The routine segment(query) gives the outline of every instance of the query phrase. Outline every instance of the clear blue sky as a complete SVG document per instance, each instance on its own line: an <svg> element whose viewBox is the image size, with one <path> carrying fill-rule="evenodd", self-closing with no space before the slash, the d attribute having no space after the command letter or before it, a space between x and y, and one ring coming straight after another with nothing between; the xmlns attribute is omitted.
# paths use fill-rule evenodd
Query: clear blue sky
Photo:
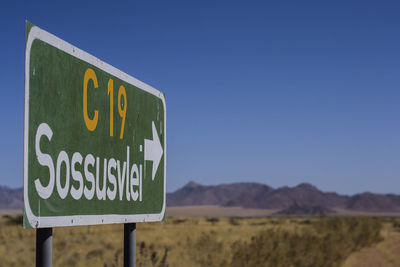
<svg viewBox="0 0 400 267"><path fill-rule="evenodd" d="M23 131L25 19L139 79L166 93L167 99L167 186L169 192L192 180L205 184L214 184L241 181L253 181L265 183L275 187L309 182L324 190L350 194L366 191L400 193L400 5L398 1L284 1L131 1L127 2L105 1L50 1L46 3L8 1L1 4L0 13L1 40L0 60L1 95L0 116L0 183L13 187L22 186L23 176Z"/></svg>

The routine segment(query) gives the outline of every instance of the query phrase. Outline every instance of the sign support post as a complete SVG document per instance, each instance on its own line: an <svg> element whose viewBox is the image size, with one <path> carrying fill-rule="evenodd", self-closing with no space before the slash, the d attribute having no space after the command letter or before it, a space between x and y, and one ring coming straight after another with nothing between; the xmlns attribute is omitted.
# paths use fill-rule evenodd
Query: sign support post
<svg viewBox="0 0 400 267"><path fill-rule="evenodd" d="M128 223L124 224L124 267L135 267L136 265L136 223Z"/></svg>
<svg viewBox="0 0 400 267"><path fill-rule="evenodd" d="M36 267L51 267L52 265L52 228L38 228L36 231Z"/></svg>

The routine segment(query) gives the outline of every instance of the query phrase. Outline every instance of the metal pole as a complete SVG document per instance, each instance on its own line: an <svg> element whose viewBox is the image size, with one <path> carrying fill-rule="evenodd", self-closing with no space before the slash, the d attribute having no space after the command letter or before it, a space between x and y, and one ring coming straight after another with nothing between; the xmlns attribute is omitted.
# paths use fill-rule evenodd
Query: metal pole
<svg viewBox="0 0 400 267"><path fill-rule="evenodd" d="M136 223L128 223L124 224L124 267L135 267L136 265Z"/></svg>
<svg viewBox="0 0 400 267"><path fill-rule="evenodd" d="M36 267L51 267L52 265L52 228L38 228L36 231Z"/></svg>

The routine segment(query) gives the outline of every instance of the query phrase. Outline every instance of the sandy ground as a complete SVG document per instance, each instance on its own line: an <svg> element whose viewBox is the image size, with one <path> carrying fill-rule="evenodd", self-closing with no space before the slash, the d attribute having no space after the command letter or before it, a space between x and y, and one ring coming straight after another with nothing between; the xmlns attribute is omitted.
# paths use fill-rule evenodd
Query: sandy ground
<svg viewBox="0 0 400 267"><path fill-rule="evenodd" d="M254 217L277 216L273 214L279 210L265 209L247 209L239 207L226 207L210 205L205 205L201 206L187 206L171 207L167 207L167 216L176 217ZM357 211L342 209L335 209L336 213L329 215L332 216L342 216L346 217L351 216L368 216L391 217L400 217L400 212L369 212Z"/></svg>
<svg viewBox="0 0 400 267"><path fill-rule="evenodd" d="M267 209L247 209L240 207L225 207L214 205L201 205L197 206L189 206L171 207L167 207L167 216L176 217L260 217L273 216L279 210ZM400 212L369 212L357 211L341 209L335 209L336 213L330 216L363 216L396 217L400 217ZM5 214L13 215L22 214L22 210L0 210L0 215L7 215Z"/></svg>
<svg viewBox="0 0 400 267"><path fill-rule="evenodd" d="M364 248L359 251L354 253L349 256L343 265L343 267L396 267L400 266L400 234L399 230L396 230L389 224L385 225L381 233L384 240L373 247Z"/></svg>
<svg viewBox="0 0 400 267"><path fill-rule="evenodd" d="M167 207L167 216L176 217L261 217L270 216L278 210L253 209L246 209L239 207L231 207L211 206L213 205L208 206L204 205L205 206L194 206L172 207Z"/></svg>
<svg viewBox="0 0 400 267"><path fill-rule="evenodd" d="M336 216L346 216L344 217L351 216L368 216L387 217L400 217L400 211L394 212L372 212L358 211L342 209L335 209L336 212L337 213L332 216L338 215Z"/></svg>
<svg viewBox="0 0 400 267"><path fill-rule="evenodd" d="M277 216L273 214L279 210L269 209L248 209L240 207L226 207L214 205L200 205L196 206L190 206L168 207L166 212L168 217L256 217ZM400 217L400 212L369 212L357 211L342 209L335 209L336 213L329 215L332 216L342 216L346 217L351 216L367 216L390 217ZM24 212L20 209L12 210L0 210L0 215L14 215L21 214Z"/></svg>
<svg viewBox="0 0 400 267"><path fill-rule="evenodd" d="M17 210L1 210L0 208L0 215L15 215L22 214L23 212L23 211L19 209Z"/></svg>

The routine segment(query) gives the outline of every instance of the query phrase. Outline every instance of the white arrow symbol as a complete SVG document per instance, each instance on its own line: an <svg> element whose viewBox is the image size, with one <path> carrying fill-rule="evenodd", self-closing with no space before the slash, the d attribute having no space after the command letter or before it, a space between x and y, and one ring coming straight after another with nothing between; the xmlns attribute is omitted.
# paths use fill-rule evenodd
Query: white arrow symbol
<svg viewBox="0 0 400 267"><path fill-rule="evenodd" d="M144 148L144 157L146 161L153 161L152 174L152 180L154 180L160 161L163 154L163 151L158 135L155 125L153 120L152 125L152 132L153 140L145 139L144 142L145 147Z"/></svg>

